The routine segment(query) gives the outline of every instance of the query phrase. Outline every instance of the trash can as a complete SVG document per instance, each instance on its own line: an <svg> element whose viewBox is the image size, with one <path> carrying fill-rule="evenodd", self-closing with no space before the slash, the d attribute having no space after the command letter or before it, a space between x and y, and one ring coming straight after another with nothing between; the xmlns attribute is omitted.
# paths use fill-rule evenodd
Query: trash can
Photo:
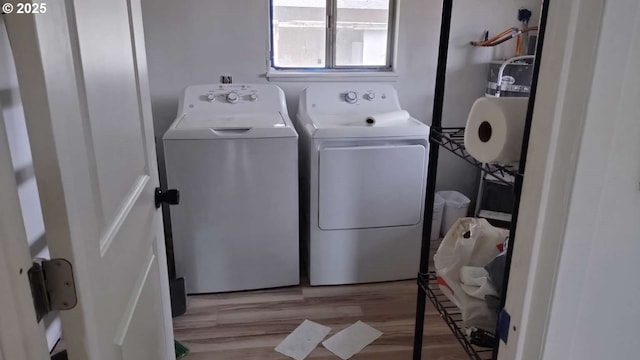
<svg viewBox="0 0 640 360"><path fill-rule="evenodd" d="M443 213L445 205L445 200L440 195L436 193L434 199L434 206L433 211L431 233L430 240L438 240L440 236L440 232L442 223Z"/></svg>
<svg viewBox="0 0 640 360"><path fill-rule="evenodd" d="M471 200L461 193L456 191L440 191L435 194L443 198L445 202L441 229L440 233L444 237L451 227L459 218L466 217Z"/></svg>

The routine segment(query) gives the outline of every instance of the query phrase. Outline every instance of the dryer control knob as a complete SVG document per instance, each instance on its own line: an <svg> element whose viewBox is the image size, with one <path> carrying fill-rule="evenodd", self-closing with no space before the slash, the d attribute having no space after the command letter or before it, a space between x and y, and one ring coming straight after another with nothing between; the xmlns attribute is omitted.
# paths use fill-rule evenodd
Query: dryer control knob
<svg viewBox="0 0 640 360"><path fill-rule="evenodd" d="M258 100L258 96L254 94L251 94L249 97L250 101L253 101L254 102Z"/></svg>
<svg viewBox="0 0 640 360"><path fill-rule="evenodd" d="M231 92L226 95L226 101L229 103L235 104L236 103L239 101L239 96L235 93Z"/></svg>
<svg viewBox="0 0 640 360"><path fill-rule="evenodd" d="M356 103L358 99L357 97L357 93L353 91L350 91L345 94L345 99L348 103L352 104Z"/></svg>
<svg viewBox="0 0 640 360"><path fill-rule="evenodd" d="M206 96L207 100L212 101L216 100L215 99L215 95L213 94L209 94Z"/></svg>
<svg viewBox="0 0 640 360"><path fill-rule="evenodd" d="M364 96L365 99L369 101L370 101L374 100L376 96L375 93L366 93Z"/></svg>

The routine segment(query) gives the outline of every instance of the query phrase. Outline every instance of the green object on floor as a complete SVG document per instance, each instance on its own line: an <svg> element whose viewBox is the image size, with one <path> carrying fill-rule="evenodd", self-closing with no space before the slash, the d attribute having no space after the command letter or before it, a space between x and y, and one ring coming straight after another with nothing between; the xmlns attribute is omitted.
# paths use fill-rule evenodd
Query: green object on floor
<svg viewBox="0 0 640 360"><path fill-rule="evenodd" d="M186 356L190 351L188 348L176 340L174 340L175 350L176 359L180 359Z"/></svg>

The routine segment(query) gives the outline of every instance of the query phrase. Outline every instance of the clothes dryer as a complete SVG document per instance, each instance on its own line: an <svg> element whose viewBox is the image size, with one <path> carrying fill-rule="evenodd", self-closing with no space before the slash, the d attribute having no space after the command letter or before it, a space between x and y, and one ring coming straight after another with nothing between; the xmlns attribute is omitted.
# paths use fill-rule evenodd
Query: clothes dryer
<svg viewBox="0 0 640 360"><path fill-rule="evenodd" d="M403 117L396 90L388 85L350 84L319 84L308 87L300 96L297 125L300 136L302 242L311 285L327 285L374 282L414 278L418 273L429 145L429 127L408 115ZM385 120L372 124L367 119L371 117Z"/></svg>

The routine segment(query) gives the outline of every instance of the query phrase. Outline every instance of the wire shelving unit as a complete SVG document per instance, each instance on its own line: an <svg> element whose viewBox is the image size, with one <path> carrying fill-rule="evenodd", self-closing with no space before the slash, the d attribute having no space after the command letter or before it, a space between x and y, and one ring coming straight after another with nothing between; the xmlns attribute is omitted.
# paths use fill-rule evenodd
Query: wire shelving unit
<svg viewBox="0 0 640 360"><path fill-rule="evenodd" d="M431 219L434 201L439 152L441 148L448 151L477 168L485 174L493 175L497 181L512 187L514 192L514 200L504 278L500 308L504 309L512 257L515 243L517 220L532 119L537 87L537 80L540 69L540 62L544 40L546 24L550 0L543 0L531 89L529 100L520 161L517 167L482 163L474 159L464 148L464 128L456 127L443 127L442 123L448 50L453 4L454 0L443 0L442 17L436 79L433 113L430 140L430 145L424 219ZM418 287L416 318L414 337L413 360L423 360L422 352L425 312L427 298L432 303L468 355L471 360L497 359L500 341L508 341L509 325L505 327L504 319L509 317L500 316L496 328L496 341L493 348L485 348L474 345L466 334L459 309L441 293L434 273L429 272L431 221L424 221L420 268L417 279ZM513 182L505 181L504 177L513 177ZM429 359L429 354L425 354L424 359Z"/></svg>

